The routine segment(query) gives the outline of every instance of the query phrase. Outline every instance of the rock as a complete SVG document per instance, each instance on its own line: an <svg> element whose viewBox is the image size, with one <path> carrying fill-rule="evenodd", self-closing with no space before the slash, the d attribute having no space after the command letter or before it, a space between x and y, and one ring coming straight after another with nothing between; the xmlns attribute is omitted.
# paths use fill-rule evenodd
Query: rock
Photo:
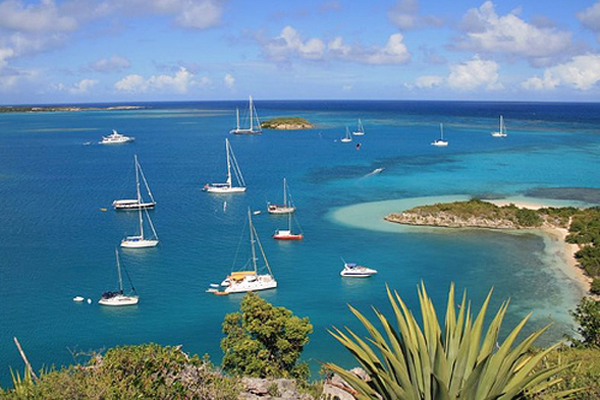
<svg viewBox="0 0 600 400"><path fill-rule="evenodd" d="M271 379L251 378L245 377L241 380L245 387L245 391L240 394L240 399L254 400L261 399L276 400L280 399L293 400L312 400L311 396L307 394L298 392L295 381L290 379Z"/></svg>

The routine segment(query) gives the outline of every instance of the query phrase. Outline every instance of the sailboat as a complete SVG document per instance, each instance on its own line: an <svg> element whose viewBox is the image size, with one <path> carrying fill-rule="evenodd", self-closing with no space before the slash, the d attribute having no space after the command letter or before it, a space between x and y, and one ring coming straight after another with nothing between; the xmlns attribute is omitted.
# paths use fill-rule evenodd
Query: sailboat
<svg viewBox="0 0 600 400"><path fill-rule="evenodd" d="M341 142L348 143L346 142L351 142L352 140L348 126L346 126L346 130L345 137L344 136L341 140Z"/></svg>
<svg viewBox="0 0 600 400"><path fill-rule="evenodd" d="M126 271L126 273L130 283L133 294L131 295L124 293L122 278L121 269L118 250L115 249L118 276L119 284L119 291L112 292L110 291L103 293L100 300L99 299L99 304L107 306L121 306L134 305L139 302L139 297L136 293L130 278Z"/></svg>
<svg viewBox="0 0 600 400"><path fill-rule="evenodd" d="M302 240L304 236L302 233L292 233L292 215L290 212L288 215L288 225L287 229L280 229L276 230L272 237L279 240Z"/></svg>
<svg viewBox="0 0 600 400"><path fill-rule="evenodd" d="M361 136L365 134L364 127L362 122L361 119L358 119L357 130L352 133L355 136Z"/></svg>
<svg viewBox="0 0 600 400"><path fill-rule="evenodd" d="M215 294L222 294L239 293L272 289L277 288L277 282L273 275L256 230L253 225L250 208L248 211L248 217L250 244L251 253L250 258L246 264L251 266L251 270L233 272L220 284L226 288L223 291L215 292ZM267 272L260 275L258 271L256 246L257 244Z"/></svg>
<svg viewBox="0 0 600 400"><path fill-rule="evenodd" d="M432 142L431 145L441 147L448 146L448 141L443 139L443 125L444 124L440 123L440 130L441 134L440 139L438 139Z"/></svg>
<svg viewBox="0 0 600 400"><path fill-rule="evenodd" d="M499 126L499 130L494 132L491 132L491 136L494 137L507 137L506 129L505 129L503 117L504 116L500 115Z"/></svg>
<svg viewBox="0 0 600 400"><path fill-rule="evenodd" d="M137 210L141 208L148 209L152 209L157 204L154 198L138 161L137 155L134 155L135 172L136 182L136 187L137 195L136 199L130 199L114 200L112 204L115 210ZM140 177L141 177L147 192L150 199L149 201L144 201L140 193Z"/></svg>
<svg viewBox="0 0 600 400"><path fill-rule="evenodd" d="M225 183L208 183L204 186L204 190L209 193L222 194L241 193L246 191L246 185L240 169L228 139L225 139L226 146L227 170L227 179ZM232 169L237 181L238 186L233 186L232 181Z"/></svg>
<svg viewBox="0 0 600 400"><path fill-rule="evenodd" d="M296 209L291 200L291 194L288 200L288 193L287 193L289 189L287 184L286 177L283 180L283 204L281 205L272 204L268 204L268 212L272 214L284 214L293 213Z"/></svg>
<svg viewBox="0 0 600 400"><path fill-rule="evenodd" d="M146 209L139 208L138 215L139 213L139 235L129 236L125 237L121 242L121 247L126 248L142 248L153 247L157 246L159 242L158 237L148 212ZM149 237L145 237L144 230L143 212L146 216L153 235Z"/></svg>
<svg viewBox="0 0 600 400"><path fill-rule="evenodd" d="M252 96L249 96L249 105L248 109L249 115L249 128L244 128L240 127L240 120L239 109L236 108L236 128L232 129L229 133L236 134L261 134L262 131L259 119L255 108L253 102Z"/></svg>

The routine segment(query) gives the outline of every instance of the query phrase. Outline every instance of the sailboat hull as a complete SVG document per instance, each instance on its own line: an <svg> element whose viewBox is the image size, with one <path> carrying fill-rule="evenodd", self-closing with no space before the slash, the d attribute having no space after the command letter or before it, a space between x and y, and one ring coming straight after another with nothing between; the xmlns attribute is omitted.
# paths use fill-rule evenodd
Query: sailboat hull
<svg viewBox="0 0 600 400"><path fill-rule="evenodd" d="M294 212L296 208L292 206L276 205L269 205L268 208L268 212L271 214L289 214Z"/></svg>
<svg viewBox="0 0 600 400"><path fill-rule="evenodd" d="M275 239L282 240L302 240L303 238L303 234L295 234L288 230L278 230L271 236Z"/></svg>
<svg viewBox="0 0 600 400"><path fill-rule="evenodd" d="M238 187L220 186L213 184L209 185L208 183L204 188L204 191L215 194L223 194L242 193L246 191L246 187Z"/></svg>
<svg viewBox="0 0 600 400"><path fill-rule="evenodd" d="M138 304L139 300L140 299L136 296L117 295L109 298L102 298L97 302L101 305L108 306L127 306L134 305Z"/></svg>
<svg viewBox="0 0 600 400"><path fill-rule="evenodd" d="M142 209L152 209L156 206L156 202L139 202L135 199L124 199L122 200L115 200L112 204L115 210L128 211L136 211L141 208Z"/></svg>
<svg viewBox="0 0 600 400"><path fill-rule="evenodd" d="M258 275L256 276L248 277L240 281L235 282L231 282L231 284L225 288L224 292L229 293L239 293L250 292L273 289L277 288L277 281L270 275Z"/></svg>
<svg viewBox="0 0 600 400"><path fill-rule="evenodd" d="M233 129L229 131L231 134L242 135L251 135L262 134L262 130L252 129Z"/></svg>
<svg viewBox="0 0 600 400"><path fill-rule="evenodd" d="M139 237L129 237L122 240L120 246L123 248L142 248L155 247L158 245L159 241L155 239L143 239Z"/></svg>

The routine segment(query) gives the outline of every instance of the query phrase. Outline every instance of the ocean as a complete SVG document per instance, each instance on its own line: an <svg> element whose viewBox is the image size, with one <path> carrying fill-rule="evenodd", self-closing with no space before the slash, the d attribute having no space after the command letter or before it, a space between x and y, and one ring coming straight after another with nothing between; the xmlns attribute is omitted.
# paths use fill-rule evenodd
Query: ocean
<svg viewBox="0 0 600 400"><path fill-rule="evenodd" d="M352 357L328 334L328 329L347 326L364 333L348 309L348 303L374 318L371 306L390 313L384 288L396 289L411 308L418 314L417 286L423 281L442 318L449 286L454 282L459 293L465 290L477 309L492 287L494 291L490 315L510 298L504 333L532 311L528 331L553 323L542 343L552 343L575 329L569 314L583 294L581 286L567 274L555 246L537 232L506 233L484 230L459 230L407 227L384 222L382 216L419 204L472 198L530 198L553 205L592 205L600 203L600 184L596 175L600 161L600 104L552 103L374 101L254 101L261 120L282 116L300 116L317 125L315 129L299 131L266 131L258 136L236 136L228 133L235 124L235 107L244 108L245 102L144 103L145 109L0 114L0 329L0 386L10 384L10 368L22 371L24 366L12 338L17 337L35 369L85 361L88 353L118 345L154 342L164 345L181 345L187 353L208 354L217 365L221 358L221 324L226 314L238 310L242 295L215 296L205 292L211 283L218 283L232 270L234 259L241 261L247 240L244 231L248 209L263 211L253 219L279 287L259 294L273 304L291 309L297 316L308 316L315 329L303 355L317 379L321 362L331 361L353 367ZM136 233L137 214L111 210L112 200L136 195L133 157L136 153L158 205L150 214L161 241L158 248L120 251L121 259L141 297L138 306L111 309L96 304L103 291L117 289L114 249L125 235ZM296 219L306 237L298 242L274 241L269 235L287 225L287 217L267 215L266 202L282 202L282 178L286 178L296 207ZM225 137L229 138L249 189L243 195L212 195L202 191L203 184L225 180ZM368 279L341 279L342 259L376 268L380 273ZM132 143L104 147L97 142L113 129L137 139ZM347 127L354 129L360 117L367 133L350 143L339 142ZM502 113L509 136L505 138L490 137ZM429 144L440 135L440 122L450 146L442 149ZM92 304L72 302L77 294L92 300Z"/></svg>

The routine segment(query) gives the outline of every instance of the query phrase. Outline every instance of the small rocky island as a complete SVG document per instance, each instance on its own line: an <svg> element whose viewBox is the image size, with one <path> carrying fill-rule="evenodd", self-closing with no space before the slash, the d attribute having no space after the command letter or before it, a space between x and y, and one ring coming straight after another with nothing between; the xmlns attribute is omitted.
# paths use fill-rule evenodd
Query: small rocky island
<svg viewBox="0 0 600 400"><path fill-rule="evenodd" d="M313 129L314 125L305 119L297 117L280 117L261 122L261 128L264 129L287 130L294 130Z"/></svg>
<svg viewBox="0 0 600 400"><path fill-rule="evenodd" d="M498 206L492 203L476 199L472 200L421 206L410 209L400 213L392 213L386 216L385 220L392 222L411 225L417 225L462 228L518 229L546 227L559 228L567 228L569 224L569 218L578 209L572 208L542 208L535 210L517 207L513 204Z"/></svg>

